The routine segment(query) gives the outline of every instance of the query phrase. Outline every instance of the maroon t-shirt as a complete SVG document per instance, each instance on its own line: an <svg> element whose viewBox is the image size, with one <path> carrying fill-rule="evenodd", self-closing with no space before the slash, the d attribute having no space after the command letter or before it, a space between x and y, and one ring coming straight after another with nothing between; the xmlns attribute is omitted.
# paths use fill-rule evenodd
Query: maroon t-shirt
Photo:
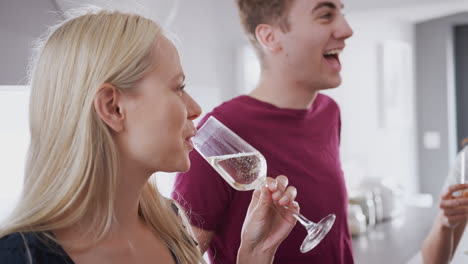
<svg viewBox="0 0 468 264"><path fill-rule="evenodd" d="M299 248L306 235L305 230L299 222L277 250L274 263L353 263L352 247L347 222L347 195L339 155L340 131L340 112L336 103L330 98L319 93L311 108L306 110L282 109L247 96L241 96L224 103L203 118L201 126L211 114L252 145L265 156L267 163L267 175L274 178L279 175L285 175L290 179L290 184L298 189L297 199L301 208L301 213L312 221L317 222L323 217L332 213L337 216L335 223L330 232L315 249L305 254L300 253ZM252 191L237 191L229 186L223 179L195 150L190 153L191 171L177 175L173 196L187 211L193 225L215 233L208 251L212 263L226 264L235 263L240 241L241 228L252 196Z"/></svg>

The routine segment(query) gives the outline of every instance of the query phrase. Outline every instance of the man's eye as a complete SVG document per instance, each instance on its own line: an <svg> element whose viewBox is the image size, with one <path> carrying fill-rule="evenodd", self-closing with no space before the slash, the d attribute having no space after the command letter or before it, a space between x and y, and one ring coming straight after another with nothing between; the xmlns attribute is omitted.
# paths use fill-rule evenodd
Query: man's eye
<svg viewBox="0 0 468 264"><path fill-rule="evenodd" d="M327 19L331 19L333 16L333 14L331 13L327 13L323 15L319 18Z"/></svg>

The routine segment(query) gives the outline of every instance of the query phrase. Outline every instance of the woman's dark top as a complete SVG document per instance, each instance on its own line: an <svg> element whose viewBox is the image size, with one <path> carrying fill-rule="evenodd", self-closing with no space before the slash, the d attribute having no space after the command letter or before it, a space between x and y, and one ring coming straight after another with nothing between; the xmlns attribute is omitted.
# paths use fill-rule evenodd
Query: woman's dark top
<svg viewBox="0 0 468 264"><path fill-rule="evenodd" d="M14 233L0 239L0 263L3 264L74 264L73 260L68 255L61 246L46 236L42 233ZM176 264L178 263L177 259L172 250L170 250ZM26 248L26 243L28 246L28 251Z"/></svg>
<svg viewBox="0 0 468 264"><path fill-rule="evenodd" d="M48 237L44 233L34 232L27 233L14 233L6 236L0 239L0 264L74 264L73 260L68 255L61 246ZM178 208L173 202L171 206L175 213L178 215ZM177 258L171 248L170 250L176 264L178 264ZM198 245L196 241L192 239L194 246Z"/></svg>
<svg viewBox="0 0 468 264"><path fill-rule="evenodd" d="M56 243L42 233L14 233L0 239L0 263L17 264L30 264L28 263L37 264L72 264L74 263L59 244Z"/></svg>

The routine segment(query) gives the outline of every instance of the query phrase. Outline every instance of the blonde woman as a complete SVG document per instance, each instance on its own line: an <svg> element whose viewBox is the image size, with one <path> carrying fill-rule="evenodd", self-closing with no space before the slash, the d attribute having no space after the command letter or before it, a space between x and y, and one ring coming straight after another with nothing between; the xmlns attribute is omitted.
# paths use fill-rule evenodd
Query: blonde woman
<svg viewBox="0 0 468 264"><path fill-rule="evenodd" d="M111 11L94 11L64 22L52 30L45 39L36 57L31 79L30 124L31 140L25 172L24 188L20 201L11 216L0 229L0 263L197 263L204 262L183 213L174 202L161 196L155 186L149 182L150 175L158 171L187 171L190 165L188 155L192 148L190 139L196 132L192 121L200 115L200 107L184 90L184 77L177 51L155 22L140 16ZM291 212L284 209L282 204L299 210L295 201L296 192L294 187L287 187L287 177L281 176L274 180L270 178L268 186L254 192L242 232L242 245L238 252L238 263L271 263L278 246L296 224Z"/></svg>

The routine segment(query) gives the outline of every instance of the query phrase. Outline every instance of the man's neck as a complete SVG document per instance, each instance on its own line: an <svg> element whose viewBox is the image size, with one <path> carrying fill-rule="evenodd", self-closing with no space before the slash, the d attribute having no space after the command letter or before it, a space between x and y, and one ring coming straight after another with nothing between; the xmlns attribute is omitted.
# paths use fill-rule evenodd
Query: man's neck
<svg viewBox="0 0 468 264"><path fill-rule="evenodd" d="M258 86L248 95L258 100L272 104L280 108L295 109L309 109L315 100L318 90L311 87L307 87L299 82L291 79L284 78L284 74L273 74L265 70L261 75Z"/></svg>

